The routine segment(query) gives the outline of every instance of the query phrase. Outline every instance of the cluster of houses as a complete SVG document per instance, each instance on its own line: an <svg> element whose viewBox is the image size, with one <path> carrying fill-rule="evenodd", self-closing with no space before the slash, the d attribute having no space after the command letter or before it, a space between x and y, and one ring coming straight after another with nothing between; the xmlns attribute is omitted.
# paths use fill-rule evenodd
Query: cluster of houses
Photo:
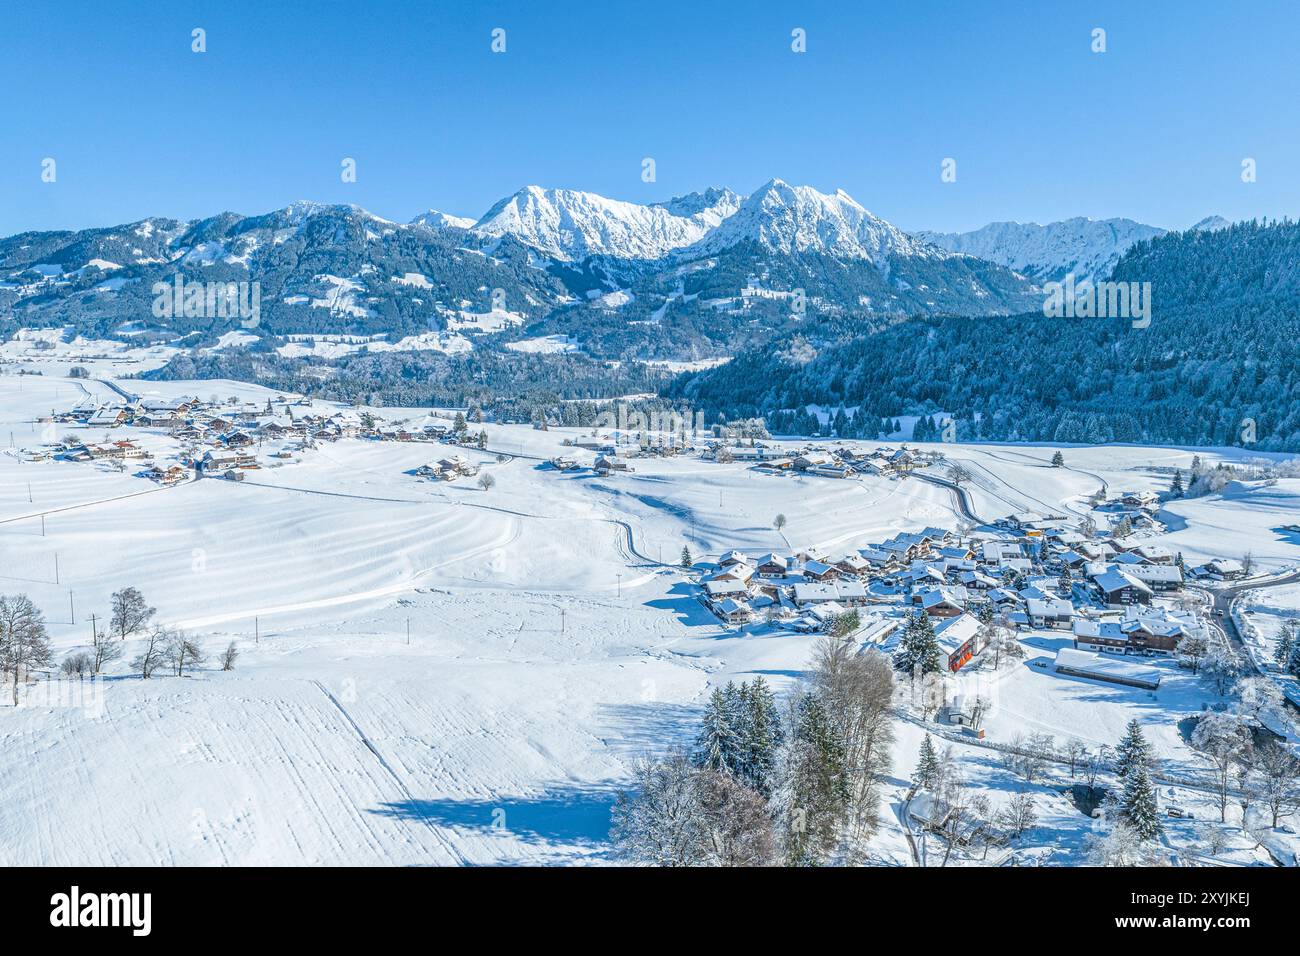
<svg viewBox="0 0 1300 956"><path fill-rule="evenodd" d="M478 466L468 460L462 455L456 454L438 461L421 466L414 471L416 475L434 480L453 481L461 477L471 477L478 474Z"/></svg>
<svg viewBox="0 0 1300 956"><path fill-rule="evenodd" d="M141 474L167 485L188 479L192 471L239 480L246 471L261 467L256 453L268 443L276 443L272 457L289 458L288 447L306 451L320 443L356 438L386 441L468 443L475 441L466 428L458 431L430 417L418 425L384 422L350 409L317 412L308 398L280 396L260 404L236 399L204 401L196 397L165 399L149 397L112 404L85 405L50 416L43 421L110 430L127 427L162 430L182 443L184 453L178 465L151 467ZM108 441L82 444L67 439L31 458L42 461L55 456L75 461L148 459L149 455L135 439ZM437 477L448 479L476 473L459 455L426 467L437 471Z"/></svg>
<svg viewBox="0 0 1300 956"><path fill-rule="evenodd" d="M761 470L777 473L797 473L832 478L852 478L862 475L884 476L906 474L919 467L926 467L936 459L935 453L914 450L906 447L892 449L881 447L870 452L841 445L810 445L794 452L759 440L749 444L707 443L700 454L703 459L719 462L745 462Z"/></svg>
<svg viewBox="0 0 1300 956"><path fill-rule="evenodd" d="M866 606L874 607L873 620L888 616L898 623L918 613L930 618L949 671L957 671L980 652L989 632L980 619L991 619L1002 627L1023 630L1059 629L1071 633L1075 650L1144 657L1174 654L1183 638L1205 627L1194 612L1170 609L1152 599L1181 589L1189 575L1179 555L1145 537L1084 534L1067 526L1064 518L1032 518L1022 515L1000 521L1002 527L962 537L946 529L927 527L845 554L827 554L814 549L752 557L734 550L702 571L700 598L724 623L739 625L760 621L802 632L830 631L841 615ZM1204 573L1227 577L1239 573L1239 563L1219 560L1204 567Z"/></svg>

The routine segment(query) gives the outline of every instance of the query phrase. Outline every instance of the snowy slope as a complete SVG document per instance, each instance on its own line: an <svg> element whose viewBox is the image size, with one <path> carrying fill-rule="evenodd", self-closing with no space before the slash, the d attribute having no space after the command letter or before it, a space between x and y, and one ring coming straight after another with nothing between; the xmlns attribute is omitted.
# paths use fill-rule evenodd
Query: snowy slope
<svg viewBox="0 0 1300 956"><path fill-rule="evenodd" d="M700 202L698 196L684 197L654 206L609 199L589 192L529 186L495 204L474 227L474 231L485 237L513 236L554 258L569 260L598 255L627 259L655 259L698 240L735 211L739 198L728 190L711 190L711 203Z"/></svg>
<svg viewBox="0 0 1300 956"><path fill-rule="evenodd" d="M1126 219L1095 220L1083 217L1075 218L1043 225L1035 223L995 222L973 231L962 233L917 232L916 238L954 252L959 252L996 262L1036 279L1045 280L1059 279L1069 272L1080 278L1105 279L1122 255L1136 242L1162 235L1167 230Z"/></svg>

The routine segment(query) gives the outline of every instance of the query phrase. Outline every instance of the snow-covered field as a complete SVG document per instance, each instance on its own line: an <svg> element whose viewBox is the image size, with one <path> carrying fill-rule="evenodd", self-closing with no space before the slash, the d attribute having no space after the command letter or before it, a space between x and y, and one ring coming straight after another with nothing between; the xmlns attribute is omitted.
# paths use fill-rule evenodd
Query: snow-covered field
<svg viewBox="0 0 1300 956"><path fill-rule="evenodd" d="M813 637L725 628L699 604L675 563L683 545L707 559L727 550L851 549L926 526L955 527L961 519L949 490L914 478L784 478L694 458L636 459L631 474L560 473L543 464L579 431L486 424L487 451L455 448L497 480L493 488L423 480L410 472L452 451L441 445L341 440L252 472L240 483L205 478L168 487L94 463L24 461L20 452L78 429L35 420L81 401L120 398L105 379L166 360L84 346L73 356L7 345L0 390L0 593L26 593L43 609L60 655L83 646L108 613L112 591L138 586L164 623L187 628L209 653L209 662L186 676L140 680L125 658L77 698L0 704L0 864L470 864L602 861L611 804L634 759L686 738L712 685L761 675L781 691L807 666ZM1032 664L1062 637L1029 636L1027 661L997 679L997 705L986 722L990 742L1038 731L1114 745L1129 718L1140 717L1170 768L1204 769L1179 733L1178 721L1206 703L1199 683L1173 666L1156 694L1064 678ZM1067 468L1050 468L1051 447L945 446L946 455L969 466L973 507L985 519L1024 509L1079 514L1097 487L1165 490L1173 468L1188 469L1194 451L1129 447L1066 449ZM1162 539L1194 561L1251 551L1262 569L1300 564L1300 537L1278 529L1300 520L1300 482L1283 480L1271 487L1232 486L1227 494L1169 504ZM1053 863L1076 851L1089 822L1055 790L1039 785L1039 845ZM263 404L274 392L232 382L139 383L121 379L120 389L159 397L230 395ZM1018 787L992 750L954 743L973 779L1003 799ZM913 858L894 807L874 843L879 862L906 864ZM893 775L900 793L911 771L922 730L901 721ZM167 434L127 427L112 434L137 438L161 460L177 451ZM242 653L234 671L220 672L210 660L233 639ZM424 417L429 410L377 409L387 419ZM91 381L66 378L71 363L91 368ZM1201 808L1205 794L1183 793L1178 801Z"/></svg>

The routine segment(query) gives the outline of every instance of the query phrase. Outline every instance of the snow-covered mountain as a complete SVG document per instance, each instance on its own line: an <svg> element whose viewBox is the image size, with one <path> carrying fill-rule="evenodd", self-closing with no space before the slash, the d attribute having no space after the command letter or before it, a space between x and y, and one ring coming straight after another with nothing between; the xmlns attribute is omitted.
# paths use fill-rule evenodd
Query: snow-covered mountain
<svg viewBox="0 0 1300 956"><path fill-rule="evenodd" d="M422 225L437 229L451 227L463 229L468 229L474 226L476 222L473 218L456 216L437 210L431 209L411 219L410 224L415 225Z"/></svg>
<svg viewBox="0 0 1300 956"><path fill-rule="evenodd" d="M1162 235L1167 230L1120 218L1101 220L1076 217L1067 220L1041 225L1036 223L994 222L974 231L962 233L918 232L916 238L947 250L971 255L1001 264L1040 281L1059 279L1071 272L1078 278L1104 279L1125 252L1136 242Z"/></svg>
<svg viewBox="0 0 1300 956"><path fill-rule="evenodd" d="M1214 215L1210 215L1199 221L1189 228L1195 231L1215 231L1221 229L1227 228L1233 224L1222 216Z"/></svg>
<svg viewBox="0 0 1300 956"><path fill-rule="evenodd" d="M939 253L871 213L842 190L827 195L807 186L794 186L774 178L744 200L737 211L685 253L703 255L711 254L747 241L753 241L774 252L782 254L822 253L844 260L868 260L882 267L892 255L932 257Z"/></svg>
<svg viewBox="0 0 1300 956"><path fill-rule="evenodd" d="M529 186L495 204L474 226L474 231L484 237L512 236L555 259L575 260L593 256L648 260L659 259L672 251L693 244L736 211L740 199L729 190L714 189L704 193L680 197L661 204L646 205L611 199L587 192Z"/></svg>

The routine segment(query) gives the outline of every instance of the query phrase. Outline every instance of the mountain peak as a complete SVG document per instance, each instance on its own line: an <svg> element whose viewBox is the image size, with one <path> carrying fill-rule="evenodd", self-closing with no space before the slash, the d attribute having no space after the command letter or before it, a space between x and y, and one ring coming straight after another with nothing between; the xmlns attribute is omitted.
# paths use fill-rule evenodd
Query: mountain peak
<svg viewBox="0 0 1300 956"><path fill-rule="evenodd" d="M1137 242L1164 234L1164 229L1121 218L1100 220L1079 216L1044 225L1009 221L994 222L973 231L961 233L917 232L916 238L946 250L988 260L1008 267L1037 280L1056 280L1071 272L1076 278L1105 279L1126 250Z"/></svg>
<svg viewBox="0 0 1300 956"><path fill-rule="evenodd" d="M512 236L554 258L571 260L600 255L629 259L657 259L674 250L692 244L734 212L740 199L728 190L679 197L662 204L646 205L607 198L594 193L529 185L494 205L473 228L478 234L489 237Z"/></svg>
<svg viewBox="0 0 1300 956"><path fill-rule="evenodd" d="M873 215L842 189L828 195L806 185L793 185L774 177L748 197L736 212L691 251L707 255L745 241L753 241L782 254L817 252L850 259L866 259L883 268L892 254L935 255L936 251L918 243L889 223Z"/></svg>
<svg viewBox="0 0 1300 956"><path fill-rule="evenodd" d="M410 225L422 225L433 229L450 228L468 229L474 226L476 222L473 218L456 216L434 209L430 209L410 219Z"/></svg>

